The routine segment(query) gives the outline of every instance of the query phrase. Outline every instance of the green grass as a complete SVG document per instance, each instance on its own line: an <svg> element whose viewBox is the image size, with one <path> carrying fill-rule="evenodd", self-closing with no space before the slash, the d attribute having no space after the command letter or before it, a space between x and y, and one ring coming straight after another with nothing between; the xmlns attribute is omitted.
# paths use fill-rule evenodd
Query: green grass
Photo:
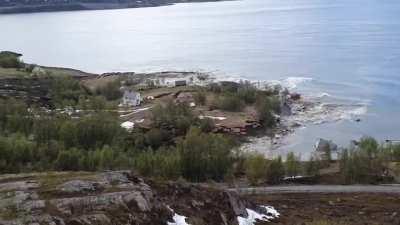
<svg viewBox="0 0 400 225"><path fill-rule="evenodd" d="M7 78L24 77L28 77L31 75L28 72L16 69L17 68L4 68L0 67L0 79L3 78Z"/></svg>
<svg viewBox="0 0 400 225"><path fill-rule="evenodd" d="M18 215L16 206L11 206L13 207L9 207L1 209L0 210L0 219L7 220L12 220L18 218Z"/></svg>

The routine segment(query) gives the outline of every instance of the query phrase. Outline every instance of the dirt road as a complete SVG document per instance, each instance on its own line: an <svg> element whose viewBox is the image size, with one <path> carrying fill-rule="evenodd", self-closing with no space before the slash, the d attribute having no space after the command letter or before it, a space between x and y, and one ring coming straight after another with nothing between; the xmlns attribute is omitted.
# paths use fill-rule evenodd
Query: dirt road
<svg viewBox="0 0 400 225"><path fill-rule="evenodd" d="M271 186L265 187L245 188L229 189L238 192L241 194L259 194L282 193L280 194L289 193L387 193L400 194L400 185L396 185L391 185L306 185L284 186Z"/></svg>

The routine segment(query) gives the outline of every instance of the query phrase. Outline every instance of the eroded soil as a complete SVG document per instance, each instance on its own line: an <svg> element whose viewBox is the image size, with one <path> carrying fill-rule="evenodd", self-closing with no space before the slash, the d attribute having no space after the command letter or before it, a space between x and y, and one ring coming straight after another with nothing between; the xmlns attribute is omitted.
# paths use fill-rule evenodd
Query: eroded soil
<svg viewBox="0 0 400 225"><path fill-rule="evenodd" d="M262 205L273 205L281 214L281 218L270 223L258 223L261 224L270 224L293 225L302 224L309 225L364 225L368 224L379 225L400 225L400 194L369 193L331 194L306 194L301 193L297 194L281 194L255 195L249 197L255 202Z"/></svg>

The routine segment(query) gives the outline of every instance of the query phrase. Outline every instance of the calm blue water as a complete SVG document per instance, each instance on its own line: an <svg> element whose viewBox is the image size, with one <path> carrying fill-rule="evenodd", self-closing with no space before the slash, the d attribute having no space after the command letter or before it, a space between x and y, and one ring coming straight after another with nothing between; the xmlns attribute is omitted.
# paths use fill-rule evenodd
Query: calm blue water
<svg viewBox="0 0 400 225"><path fill-rule="evenodd" d="M262 80L276 79L280 80L289 77L310 77L314 80L299 85L297 89L308 94L326 92L338 101L368 103L368 110L360 123L345 121L320 125L311 125L288 137L287 149L302 152L309 152L317 137L324 137L345 144L351 139L366 135L373 135L380 139L393 138L400 139L400 34L400 1L396 0L284 0L245 0L213 3L180 4L166 7L99 11L61 12L53 13L0 15L0 49L12 50L24 53L24 61L42 64L72 67L92 72L121 71L148 71L172 69L215 71L220 74L233 75Z"/></svg>

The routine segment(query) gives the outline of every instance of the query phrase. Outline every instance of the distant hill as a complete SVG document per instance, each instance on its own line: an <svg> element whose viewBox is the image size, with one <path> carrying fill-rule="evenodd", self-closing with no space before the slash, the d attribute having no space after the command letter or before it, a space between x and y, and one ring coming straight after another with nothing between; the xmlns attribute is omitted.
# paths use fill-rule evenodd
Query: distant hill
<svg viewBox="0 0 400 225"><path fill-rule="evenodd" d="M91 10L114 9L128 8L151 7L162 6L169 5L177 3L192 2L200 2L221 1L223 0L0 0L0 14L22 13L39 12L63 11L84 10Z"/></svg>

